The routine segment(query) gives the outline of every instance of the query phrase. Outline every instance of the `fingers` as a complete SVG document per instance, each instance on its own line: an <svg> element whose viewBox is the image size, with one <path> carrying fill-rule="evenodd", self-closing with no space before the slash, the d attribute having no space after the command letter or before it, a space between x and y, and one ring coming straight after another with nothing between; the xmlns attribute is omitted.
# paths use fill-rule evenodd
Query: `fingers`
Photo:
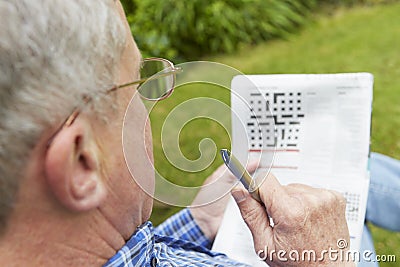
<svg viewBox="0 0 400 267"><path fill-rule="evenodd" d="M342 239L349 240L349 234L345 216L345 210L346 202L343 196L339 193L335 191L307 186L308 185L293 184L282 186L272 174L265 173L258 173L256 179L263 181L259 187L260 197L265 206L253 199L245 189L237 187L232 190L232 194L238 205L242 216L249 228L253 236L255 249L259 251L263 250L266 245L269 248L286 250L290 248L297 251L302 251L308 249L319 252L335 247L338 239ZM274 220L274 227L271 227L269 223L269 215ZM329 258L325 261L329 264Z"/></svg>
<svg viewBox="0 0 400 267"><path fill-rule="evenodd" d="M250 173L254 173L259 166L260 162L260 160L258 159L250 159L247 164L246 166L246 170Z"/></svg>
<svg viewBox="0 0 400 267"><path fill-rule="evenodd" d="M345 209L346 204L346 200L339 192L326 189L316 188L302 184L290 184L285 186L281 185L272 173L263 172L258 174L256 178L259 181L263 181L259 187L260 197L265 206L268 213L272 218L282 215L282 212L293 211L296 215L304 211L300 206L319 206L324 203L334 203L337 209L341 210Z"/></svg>
<svg viewBox="0 0 400 267"><path fill-rule="evenodd" d="M285 204L288 197L286 192L284 188L275 177L273 174L266 172L259 172L255 178L256 180L262 182L259 186L259 192L261 200L264 204L269 215L274 218L276 212L286 208L287 207L281 207L281 204Z"/></svg>
<svg viewBox="0 0 400 267"><path fill-rule="evenodd" d="M222 164L205 180L204 185L213 183L214 182L221 179L228 184L232 184L238 181L236 177L229 171L225 164ZM246 170L250 173L254 173L257 168L258 168L259 164L259 160L257 159L251 159L246 166Z"/></svg>
<svg viewBox="0 0 400 267"><path fill-rule="evenodd" d="M307 185L301 184L290 184L286 186L286 190L289 194L293 195L301 193L302 195L306 197L307 202L316 202L320 204L324 202L333 203L334 208L341 210L345 210L346 204L346 200L344 196L340 193L336 191L322 188L315 188Z"/></svg>
<svg viewBox="0 0 400 267"><path fill-rule="evenodd" d="M233 184L236 180L236 179L231 173L225 165L226 164L222 164L206 179L203 185L205 185L213 183L217 181L220 181L226 183Z"/></svg>
<svg viewBox="0 0 400 267"><path fill-rule="evenodd" d="M269 223L269 218L264 206L260 203L253 199L248 192L244 188L240 187L235 187L231 192L240 210L242 217L252 233L254 244L256 251L261 250L269 240L272 240L272 228Z"/></svg>

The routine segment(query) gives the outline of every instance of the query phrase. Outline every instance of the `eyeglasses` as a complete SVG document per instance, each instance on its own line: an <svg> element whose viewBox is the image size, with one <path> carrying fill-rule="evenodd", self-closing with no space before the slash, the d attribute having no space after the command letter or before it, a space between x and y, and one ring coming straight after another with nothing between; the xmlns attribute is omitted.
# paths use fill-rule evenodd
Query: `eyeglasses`
<svg viewBox="0 0 400 267"><path fill-rule="evenodd" d="M114 87L108 90L107 93L114 91L118 89L134 85L139 84L137 90L142 98L152 101L158 101L167 98L172 92L174 88L175 84L176 73L182 72L182 69L173 65L173 63L168 60L161 58L148 58L143 60L143 63L140 70L140 77L145 77L138 80Z"/></svg>
<svg viewBox="0 0 400 267"><path fill-rule="evenodd" d="M141 97L144 99L152 101L159 101L168 97L172 94L175 84L176 74L182 71L180 67L175 67L173 63L163 58L145 58L143 61L140 71L140 77L145 77L138 80L120 85L114 86L103 93L108 94L119 89L129 87L133 85L139 84L137 90ZM62 129L71 125L80 113L80 108L75 108L73 111L64 122L49 139L47 146L49 147L55 137ZM84 100L85 104L87 104L93 99L87 96Z"/></svg>

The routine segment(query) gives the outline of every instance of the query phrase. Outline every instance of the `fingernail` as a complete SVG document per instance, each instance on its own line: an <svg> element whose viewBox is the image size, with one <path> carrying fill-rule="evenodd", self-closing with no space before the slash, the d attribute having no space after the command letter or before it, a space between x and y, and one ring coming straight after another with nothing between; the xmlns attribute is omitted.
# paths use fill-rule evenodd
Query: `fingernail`
<svg viewBox="0 0 400 267"><path fill-rule="evenodd" d="M231 191L231 193L236 202L239 203L245 200L246 198L246 196L242 190L234 190L236 191Z"/></svg>

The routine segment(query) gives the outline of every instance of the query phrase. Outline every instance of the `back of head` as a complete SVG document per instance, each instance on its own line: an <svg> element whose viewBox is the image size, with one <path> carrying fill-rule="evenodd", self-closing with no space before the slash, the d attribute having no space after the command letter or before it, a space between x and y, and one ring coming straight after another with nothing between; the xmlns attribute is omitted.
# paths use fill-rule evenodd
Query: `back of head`
<svg viewBox="0 0 400 267"><path fill-rule="evenodd" d="M31 151L44 131L62 123L63 119L77 106L82 105L83 96L92 96L112 85L115 74L115 68L125 44L126 30L111 0L85 1L73 0L0 0L0 231L4 228L9 213L12 207L24 167Z"/></svg>

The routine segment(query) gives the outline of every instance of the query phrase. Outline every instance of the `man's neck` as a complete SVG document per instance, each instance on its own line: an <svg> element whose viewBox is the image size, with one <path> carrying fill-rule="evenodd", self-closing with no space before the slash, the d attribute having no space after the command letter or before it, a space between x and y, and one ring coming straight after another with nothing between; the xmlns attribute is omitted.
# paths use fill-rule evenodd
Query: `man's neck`
<svg viewBox="0 0 400 267"><path fill-rule="evenodd" d="M15 212L11 215L7 228L4 234L0 239L0 266L100 266L115 254L118 249L122 247L125 241L115 228L97 211L89 218L81 218L79 214L67 220L61 213L55 218L52 216L45 216L42 214L28 214L22 215Z"/></svg>

